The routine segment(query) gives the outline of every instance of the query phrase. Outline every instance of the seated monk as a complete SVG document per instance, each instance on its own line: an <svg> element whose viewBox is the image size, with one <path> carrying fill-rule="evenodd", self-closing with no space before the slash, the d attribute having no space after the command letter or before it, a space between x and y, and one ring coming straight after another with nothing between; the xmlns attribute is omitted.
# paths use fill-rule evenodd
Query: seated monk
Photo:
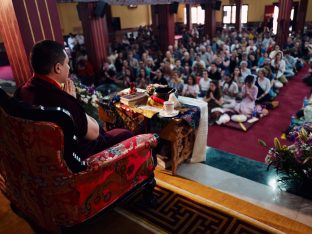
<svg viewBox="0 0 312 234"><path fill-rule="evenodd" d="M60 107L66 109L71 115L73 119L75 127L75 133L78 139L78 148L76 152L82 160L90 156L124 140L132 136L131 132L125 129L116 129L106 132L101 128L99 126L95 119L89 116L80 105L76 97L76 90L72 80L69 79L69 59L67 54L64 49L63 45L51 40L45 40L35 44L31 51L30 60L34 72L34 76L23 85L17 89L14 95L16 98L32 105L41 105L47 107Z"/></svg>

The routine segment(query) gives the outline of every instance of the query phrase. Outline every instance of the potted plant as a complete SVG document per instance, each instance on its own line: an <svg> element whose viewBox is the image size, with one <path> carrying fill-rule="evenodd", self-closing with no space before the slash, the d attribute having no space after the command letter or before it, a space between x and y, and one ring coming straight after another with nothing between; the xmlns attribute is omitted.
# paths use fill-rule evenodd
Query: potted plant
<svg viewBox="0 0 312 234"><path fill-rule="evenodd" d="M263 140L259 140L259 143L263 146L269 149L265 159L265 163L268 164L268 170L270 167L274 167L279 178L278 182L291 184L297 188L294 188L299 190L302 189L306 190L309 189L310 196L312 196L311 192L312 184L312 133L308 133L304 128L301 128L296 137L293 144L289 145L281 145L281 144L278 138L274 138L274 146L270 148L267 145Z"/></svg>

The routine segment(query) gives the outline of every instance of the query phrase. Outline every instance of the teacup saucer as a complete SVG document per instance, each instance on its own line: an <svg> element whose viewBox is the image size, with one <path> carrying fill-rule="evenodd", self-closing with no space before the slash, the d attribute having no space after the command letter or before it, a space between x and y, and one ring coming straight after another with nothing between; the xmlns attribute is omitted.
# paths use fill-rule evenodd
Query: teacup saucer
<svg viewBox="0 0 312 234"><path fill-rule="evenodd" d="M173 117L178 115L179 113L179 111L177 110L172 111L174 112L169 113L163 110L159 112L159 116L162 117Z"/></svg>

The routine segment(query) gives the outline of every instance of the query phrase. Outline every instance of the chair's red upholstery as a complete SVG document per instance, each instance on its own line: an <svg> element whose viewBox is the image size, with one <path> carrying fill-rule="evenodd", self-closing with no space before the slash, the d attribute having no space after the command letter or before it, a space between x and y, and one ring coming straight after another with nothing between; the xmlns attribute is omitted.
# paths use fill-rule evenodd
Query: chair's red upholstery
<svg viewBox="0 0 312 234"><path fill-rule="evenodd" d="M49 122L40 122L19 118L9 115L0 106L0 188L13 204L42 227L53 232L57 231L59 226L71 226L82 222L92 217L113 203L126 193L153 175L154 164L150 149L158 144L155 136L151 134L138 135L99 153L85 160L87 169L78 173L72 173L67 166L63 158L64 148L64 137L62 129L56 124Z"/></svg>

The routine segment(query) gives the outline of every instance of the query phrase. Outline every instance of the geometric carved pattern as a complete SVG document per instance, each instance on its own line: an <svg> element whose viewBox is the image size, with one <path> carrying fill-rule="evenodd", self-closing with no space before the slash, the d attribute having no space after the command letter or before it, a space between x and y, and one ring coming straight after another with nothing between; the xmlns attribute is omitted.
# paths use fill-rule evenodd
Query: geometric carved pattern
<svg viewBox="0 0 312 234"><path fill-rule="evenodd" d="M170 190L157 186L155 187L154 194L158 200L159 206L154 209L146 207L142 203L142 194L137 193L123 204L121 207L131 213L143 219L167 233L218 233L222 234L227 233L258 234L271 233L231 215L212 207L205 206Z"/></svg>

